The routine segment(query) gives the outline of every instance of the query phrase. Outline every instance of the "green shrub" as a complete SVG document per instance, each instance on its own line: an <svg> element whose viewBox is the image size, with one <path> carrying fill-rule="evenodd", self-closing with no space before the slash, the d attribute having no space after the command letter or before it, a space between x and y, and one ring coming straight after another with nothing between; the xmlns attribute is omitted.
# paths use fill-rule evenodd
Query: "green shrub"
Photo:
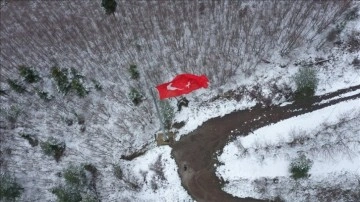
<svg viewBox="0 0 360 202"><path fill-rule="evenodd" d="M103 88L101 84L96 80L95 79L91 79L92 83L94 84L94 88L98 91L101 91Z"/></svg>
<svg viewBox="0 0 360 202"><path fill-rule="evenodd" d="M52 66L51 74L57 85L59 91L66 95L69 91L71 87L70 84L68 77L68 69L61 69L55 66L53 68Z"/></svg>
<svg viewBox="0 0 360 202"><path fill-rule="evenodd" d="M86 165L76 166L71 165L63 171L63 175L65 182L65 186L57 186L50 191L58 197L57 202L79 202L77 201L85 202L97 202L99 201L97 197L95 180L98 171L94 165L90 164L84 164ZM90 172L92 176L90 179L86 172L86 171Z"/></svg>
<svg viewBox="0 0 360 202"><path fill-rule="evenodd" d="M79 191L80 190L75 189L71 187L67 187L59 186L52 189L51 192L52 193L57 196L57 202L78 202L82 201L82 197Z"/></svg>
<svg viewBox="0 0 360 202"><path fill-rule="evenodd" d="M79 74L77 70L73 68L71 68L71 76L69 79L69 73L68 69L61 69L57 67L53 67L51 72L52 76L55 81L60 92L61 92L65 95L69 93L70 91L74 92L80 97L85 97L89 92L84 86L82 80L84 77L83 75Z"/></svg>
<svg viewBox="0 0 360 202"><path fill-rule="evenodd" d="M128 95L130 99L134 104L136 106L138 106L143 100L143 96L137 89L133 88L132 87Z"/></svg>
<svg viewBox="0 0 360 202"><path fill-rule="evenodd" d="M136 80L139 79L140 75L138 69L137 71L137 66L135 65L130 65L129 71L131 78Z"/></svg>
<svg viewBox="0 0 360 202"><path fill-rule="evenodd" d="M35 70L25 66L19 66L19 72L20 74L24 79L27 83L35 83L39 81L40 80L40 76L38 74Z"/></svg>
<svg viewBox="0 0 360 202"><path fill-rule="evenodd" d="M86 195L85 195L82 200L81 202L99 202L99 201L96 196L94 196L90 194Z"/></svg>
<svg viewBox="0 0 360 202"><path fill-rule="evenodd" d="M84 167L85 170L89 172L94 176L92 177L96 177L98 175L98 171L96 167L94 165L90 164L85 164Z"/></svg>
<svg viewBox="0 0 360 202"><path fill-rule="evenodd" d="M74 78L71 82L71 89L75 91L76 94L80 97L85 97L89 92L83 85L83 84L80 80L79 78Z"/></svg>
<svg viewBox="0 0 360 202"><path fill-rule="evenodd" d="M77 188L83 187L86 185L87 181L86 174L84 168L85 167L81 167L69 166L64 172L63 176L67 184L73 186Z"/></svg>
<svg viewBox="0 0 360 202"><path fill-rule="evenodd" d="M45 155L54 157L54 159L58 162L63 154L65 150L66 146L64 142L61 142L53 138L49 138L47 141L39 143L42 150Z"/></svg>
<svg viewBox="0 0 360 202"><path fill-rule="evenodd" d="M18 93L22 93L26 92L26 90L25 86L18 81L16 80L7 79L7 82L11 89Z"/></svg>
<svg viewBox="0 0 360 202"><path fill-rule="evenodd" d="M360 67L360 60L357 56L356 58L354 58L351 64L356 67Z"/></svg>
<svg viewBox="0 0 360 202"><path fill-rule="evenodd" d="M0 115L5 118L6 118L6 119L10 124L14 125L16 122L22 111L16 106L13 105L9 108L11 109L7 109L1 108L0 111Z"/></svg>
<svg viewBox="0 0 360 202"><path fill-rule="evenodd" d="M28 141L31 146L33 147L37 146L39 142L38 140L34 135L22 133L19 133L20 136Z"/></svg>
<svg viewBox="0 0 360 202"><path fill-rule="evenodd" d="M53 96L49 96L49 93L41 90L36 90L37 95L43 100L47 102L51 101L53 98Z"/></svg>
<svg viewBox="0 0 360 202"><path fill-rule="evenodd" d="M174 109L167 100L163 101L160 101L160 112L161 110L163 120L162 120L164 124L164 127L169 130L171 127L172 122L174 117Z"/></svg>
<svg viewBox="0 0 360 202"><path fill-rule="evenodd" d="M13 201L20 196L23 190L23 188L16 182L15 178L11 177L10 175L3 173L1 173L0 176L0 201Z"/></svg>
<svg viewBox="0 0 360 202"><path fill-rule="evenodd" d="M318 80L316 72L313 68L307 67L302 67L304 68L300 68L298 72L296 73L294 78L296 86L295 96L295 100L299 100L308 99L312 97L315 93L318 84Z"/></svg>
<svg viewBox="0 0 360 202"><path fill-rule="evenodd" d="M75 68L70 68L71 75L72 79L81 79L86 78L78 72Z"/></svg>
<svg viewBox="0 0 360 202"><path fill-rule="evenodd" d="M290 164L290 169L291 177L296 180L302 178L306 178L309 176L308 171L309 171L311 167L313 162L304 155L300 155L300 156L292 160L292 161Z"/></svg>
<svg viewBox="0 0 360 202"><path fill-rule="evenodd" d="M108 14L109 15L114 13L116 9L117 5L116 1L114 0L102 0L101 6L105 9L106 14Z"/></svg>
<svg viewBox="0 0 360 202"><path fill-rule="evenodd" d="M120 180L124 179L123 178L123 173L121 167L118 165L114 165L113 170L114 176Z"/></svg>

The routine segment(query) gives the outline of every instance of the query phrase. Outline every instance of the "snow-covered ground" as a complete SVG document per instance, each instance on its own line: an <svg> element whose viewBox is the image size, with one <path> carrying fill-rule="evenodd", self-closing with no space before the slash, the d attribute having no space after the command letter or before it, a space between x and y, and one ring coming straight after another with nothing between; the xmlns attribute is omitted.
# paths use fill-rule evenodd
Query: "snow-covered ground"
<svg viewBox="0 0 360 202"><path fill-rule="evenodd" d="M320 65L315 65L319 82L315 95L322 95L352 86L360 85L360 69L350 64L353 59L359 56L359 52L350 53L339 48L326 50L322 52L301 48L291 57L298 58L295 60L285 59L279 56L273 56L274 63L270 64L263 63L259 64L259 68L252 76L248 77L241 75L237 76L237 82L233 83L229 86L226 85L220 88L222 93L218 91L200 90L187 96L190 101L189 107L184 109L180 112L175 114L174 122L179 122L183 121L187 124L178 131L177 139L195 129L205 121L209 119L231 113L231 112L252 107L261 100L250 97L249 92L254 86L258 87L257 91L264 97L270 99L273 104L284 104L287 100L272 88L275 84L280 90L288 86L293 92L296 89L294 80L294 76L301 66L295 64L299 61L304 61L307 63L312 63L316 57L323 58L328 61ZM226 92L240 89L245 88L246 90L237 94L242 94L240 100L233 98L226 98ZM349 23L349 27L358 32L360 32L359 26L360 20ZM350 96L355 94L359 91L355 91L341 96ZM289 63L286 68L281 68L280 65L287 62ZM218 95L223 96L214 101L209 101ZM200 103L197 97L203 97ZM331 100L327 100L323 102L326 102Z"/></svg>
<svg viewBox="0 0 360 202"><path fill-rule="evenodd" d="M210 21L200 30L191 31L187 23L180 20L183 34L178 34L173 38L167 38L175 25L168 26L161 23L162 17L153 19L154 31L137 38L138 28L142 28L141 17L135 24L135 29L120 29L112 25L122 19L129 20L127 15L133 12L132 8L123 13L117 12L114 16L104 16L100 7L100 1L91 1L83 5L75 2L59 4L59 9L51 7L51 3L33 2L31 13L24 7L14 12L10 8L7 12L18 22L14 22L1 31L2 48L1 63L7 64L1 67L1 90L8 90L5 78L16 78L16 66L22 64L37 67L44 80L40 87L57 97L50 105L28 95L19 95L11 91L8 96L1 96L2 109L7 110L17 106L24 112L18 118L15 129L2 130L1 134L6 140L1 146L1 153L7 160L4 170L10 170L25 189L21 201L55 201L55 196L49 192L51 188L63 182L56 174L63 171L69 164L92 163L99 171L98 188L102 201L190 201L190 197L181 185L176 165L170 154L170 147L155 147L153 135L160 127L149 95L141 106L134 106L127 98L128 88L134 86L152 86L182 71L197 73L212 73L210 66L231 67L236 63L226 64L227 59L218 60L230 42L222 42L213 35L223 22L221 11L217 10L217 25L208 30ZM290 160L300 151L308 149L299 146L285 147L287 141L303 133L310 134L320 131L323 122L337 123L340 114L356 106L356 101L339 104L316 112L292 119L283 126L274 125L263 128L240 140L244 147L258 147L259 153L251 150L242 158L239 140L228 145L219 159L227 159L224 166L217 167L220 175L229 182L224 190L239 196L250 196L266 198L287 194L274 185L260 195L253 188L264 190L259 184L270 184L265 178L279 178L279 185L299 190L307 188L307 192L298 191L283 197L290 201L310 193L313 187L329 183L329 179L334 180L331 184L345 190L353 184L360 172L348 154L337 163L341 167L329 167L345 153L330 151L321 153L325 161L313 153L307 157L314 160L309 179L296 184L289 179L288 166ZM342 46L334 47L332 43L325 43L324 47L318 50L301 45L286 56L279 56L279 49L271 51L261 58L246 56L251 62L239 64L236 68L245 68L260 59L265 59L269 62L259 62L250 75L239 70L221 86L218 78L210 82L211 88L200 90L186 96L190 101L189 107L175 113L174 123L184 121L185 125L177 131L177 139L195 129L208 119L251 107L262 101L248 95L254 89L276 105L289 101L282 94L272 90L275 84L279 89L295 89L293 77L300 67L298 61L313 62L317 57L328 61L316 66L319 80L316 96L344 88L360 84L360 69L350 63L359 56L359 52L349 52ZM101 93L93 91L83 100L59 95L46 71L54 62L65 68L77 66L86 77L99 79L104 89ZM33 134L42 142L52 135L66 143L66 150L60 163L43 154L40 147L32 147L18 134L24 132ZM359 19L347 22L339 38L345 43L352 32L360 32ZM79 132L82 126L78 124L68 126L63 122L67 117L77 121L74 112L86 116L86 133ZM141 75L140 83L130 80L126 67L134 62L138 64ZM358 130L356 122L349 122L335 131L353 138L350 128ZM130 155L143 149L147 152L131 161L121 160L120 155ZM269 146L269 153L265 153L262 144L280 144L282 153ZM119 179L114 176L114 169L117 165L122 170L123 178ZM44 27L45 37L37 39L37 30ZM194 58L189 58L189 46L195 49ZM204 47L196 45L199 38L203 41ZM48 15L58 21L46 21ZM101 38L104 32L111 32L106 38ZM235 96L227 96L229 91L235 91ZM53 23L62 25L51 30ZM178 11L177 7L172 5L169 10ZM169 103L175 107L177 102L173 99ZM156 76L146 78L145 72ZM54 33L59 33L61 37L52 37ZM351 154L351 158L358 160L358 156ZM349 118L355 117L354 113L348 113ZM325 32L315 40L324 38ZM331 140L323 139L312 144ZM276 139L279 132L283 139ZM238 59L234 51L232 59ZM295 136L289 134L293 128ZM317 145L310 145L317 151ZM242 41L239 46L235 50L242 48ZM80 30L89 28L86 33ZM166 43L176 41L175 45ZM148 89L142 89L146 95ZM270 135L271 130L277 134ZM185 17L190 13L183 12ZM325 164L327 169L321 170ZM285 156L281 158L274 155Z"/></svg>
<svg viewBox="0 0 360 202"><path fill-rule="evenodd" d="M344 102L296 117L290 118L274 124L257 129L251 134L245 137L240 137L226 146L218 159L221 163L217 168L217 175L227 182L224 187L225 191L238 197L271 198L279 197L287 201L325 201L329 201L327 191L337 190L343 193L332 197L330 201L354 201L350 194L356 194L360 187L358 181L360 177L360 128L359 124L360 118L360 99ZM290 177L289 165L293 159L297 158L302 153L314 163L309 171L310 178L295 180Z"/></svg>
<svg viewBox="0 0 360 202"><path fill-rule="evenodd" d="M161 146L148 151L143 155L131 161L125 161L121 162L121 168L123 172L125 181L131 181L139 185L136 192L132 191L114 189L113 192L109 192L108 201L151 201L155 202L160 201L168 202L179 201L191 201L191 197L187 193L181 185L180 177L177 172L177 167L175 162L170 153L171 152L171 148L167 146ZM102 179L107 185L103 187L115 187L119 185L119 180L114 182L112 184L106 179Z"/></svg>

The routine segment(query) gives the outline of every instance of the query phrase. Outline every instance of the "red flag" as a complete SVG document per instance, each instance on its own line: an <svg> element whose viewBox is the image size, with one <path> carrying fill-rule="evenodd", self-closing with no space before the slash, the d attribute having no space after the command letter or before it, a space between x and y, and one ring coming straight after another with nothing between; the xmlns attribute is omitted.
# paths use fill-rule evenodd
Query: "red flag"
<svg viewBox="0 0 360 202"><path fill-rule="evenodd" d="M172 81L158 85L156 87L159 93L161 99L178 96L183 94L187 94L195 90L204 87L202 88L207 88L208 86L208 78L204 75L199 76L192 74L180 74L175 77Z"/></svg>

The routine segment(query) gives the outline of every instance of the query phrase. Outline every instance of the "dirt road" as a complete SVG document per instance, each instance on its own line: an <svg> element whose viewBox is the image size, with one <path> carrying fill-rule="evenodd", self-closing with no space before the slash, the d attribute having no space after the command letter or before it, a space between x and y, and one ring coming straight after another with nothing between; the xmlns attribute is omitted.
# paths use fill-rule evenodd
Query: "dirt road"
<svg viewBox="0 0 360 202"><path fill-rule="evenodd" d="M229 202L233 201L242 202L263 201L250 198L237 198L221 190L221 185L220 181L215 174L214 164L216 163L216 156L215 152L222 149L233 136L232 130L238 129L242 135L246 135L256 129L264 126L273 123L295 116L320 109L346 100L355 99L359 99L360 105L360 92L348 97L341 97L344 93L354 91L360 89L360 85L358 85L321 96L314 97L310 103L295 103L284 106L277 106L263 107L258 105L250 109L238 111L232 113L224 116L211 119L207 121L194 131L183 137L172 145L172 154L178 166L178 172L182 180L182 184L194 200L201 202ZM322 103L319 102L330 99L330 101Z"/></svg>

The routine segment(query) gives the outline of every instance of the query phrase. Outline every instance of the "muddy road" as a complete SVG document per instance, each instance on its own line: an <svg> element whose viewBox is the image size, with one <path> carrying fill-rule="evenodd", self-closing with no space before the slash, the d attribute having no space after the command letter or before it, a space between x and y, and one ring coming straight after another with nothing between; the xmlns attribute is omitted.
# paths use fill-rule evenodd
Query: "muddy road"
<svg viewBox="0 0 360 202"><path fill-rule="evenodd" d="M275 106L265 107L258 105L246 110L237 111L221 117L212 118L204 123L199 127L188 135L184 136L178 141L172 144L172 154L178 166L178 170L183 186L193 198L195 200L201 202L216 202L220 201L224 202L233 201L242 202L263 201L250 198L241 198L235 197L221 190L221 183L215 173L214 165L216 162L216 156L215 152L222 149L236 134L230 132L236 129L240 132L236 135L247 135L252 131L269 124L278 122L285 119L313 111L344 101L354 99L359 99L360 105L360 91L348 97L344 97L344 93L356 91L360 89L360 84L346 89L339 90L335 92L320 96L315 96L311 101L294 103L284 106Z"/></svg>

